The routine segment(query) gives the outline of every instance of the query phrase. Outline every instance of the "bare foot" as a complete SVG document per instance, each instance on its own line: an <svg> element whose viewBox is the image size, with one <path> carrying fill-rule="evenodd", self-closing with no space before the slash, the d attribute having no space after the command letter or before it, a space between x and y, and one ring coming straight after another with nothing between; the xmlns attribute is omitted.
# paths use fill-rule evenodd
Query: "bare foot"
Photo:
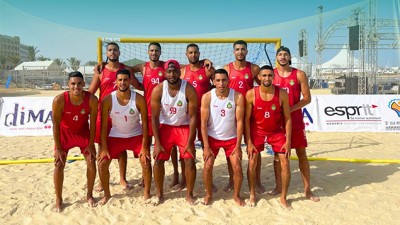
<svg viewBox="0 0 400 225"><path fill-rule="evenodd" d="M210 196L206 195L204 198L202 203L205 205L210 205L212 200L212 196Z"/></svg>
<svg viewBox="0 0 400 225"><path fill-rule="evenodd" d="M281 193L281 191L276 189L276 188L268 192L269 195L274 196L275 196Z"/></svg>
<svg viewBox="0 0 400 225"><path fill-rule="evenodd" d="M151 202L154 206L157 206L162 203L164 199L163 198L163 197L156 196L155 198L154 196L154 200L153 198Z"/></svg>
<svg viewBox="0 0 400 225"><path fill-rule="evenodd" d="M234 201L240 206L245 206L246 205L244 201L239 197L234 197Z"/></svg>
<svg viewBox="0 0 400 225"><path fill-rule="evenodd" d="M256 199L255 196L250 196L249 202L249 206L251 207L255 207L256 203L256 201L255 203Z"/></svg>
<svg viewBox="0 0 400 225"><path fill-rule="evenodd" d="M319 202L320 200L320 198L316 196L310 191L310 192L305 194L306 198L310 200L315 202Z"/></svg>
<svg viewBox="0 0 400 225"><path fill-rule="evenodd" d="M92 208L97 206L97 204L96 204L94 199L93 196L89 196L88 198L87 196L87 201L89 206L92 207Z"/></svg>
<svg viewBox="0 0 400 225"><path fill-rule="evenodd" d="M223 189L225 192L229 192L233 191L233 183L229 182Z"/></svg>
<svg viewBox="0 0 400 225"><path fill-rule="evenodd" d="M62 210L62 204L63 200L61 199L56 199L55 208L54 206L54 211L60 213Z"/></svg>
<svg viewBox="0 0 400 225"><path fill-rule="evenodd" d="M176 191L181 191L185 189L186 187L186 183L181 181L179 184L175 185L172 189Z"/></svg>
<svg viewBox="0 0 400 225"><path fill-rule="evenodd" d="M145 202L150 199L151 199L151 195L148 193L144 193L144 194L143 198Z"/></svg>
<svg viewBox="0 0 400 225"><path fill-rule="evenodd" d="M258 194L262 194L266 192L266 190L264 186L260 183L261 184L256 184L256 190Z"/></svg>
<svg viewBox="0 0 400 225"><path fill-rule="evenodd" d="M218 192L218 187L213 184L212 189L213 194L214 193Z"/></svg>
<svg viewBox="0 0 400 225"><path fill-rule="evenodd" d="M108 202L111 197L112 196L105 196L97 203L100 205L104 205Z"/></svg>
<svg viewBox="0 0 400 225"><path fill-rule="evenodd" d="M102 192L103 190L101 183L97 183L99 184L95 187L95 191L98 192Z"/></svg>
<svg viewBox="0 0 400 225"><path fill-rule="evenodd" d="M173 179L170 185L170 188L172 188L177 185L179 184L179 173L175 173L174 171Z"/></svg>
<svg viewBox="0 0 400 225"><path fill-rule="evenodd" d="M133 185L129 184L126 180L122 181L121 180L120 184L122 187L124 191L130 190L133 189Z"/></svg>
<svg viewBox="0 0 400 225"><path fill-rule="evenodd" d="M285 199L281 198L279 198L281 199L277 201L281 204L282 207L290 211L291 210L292 210L291 204Z"/></svg>
<svg viewBox="0 0 400 225"><path fill-rule="evenodd" d="M195 198L193 196L189 195L188 194L185 198L185 199L190 205L194 205L195 203Z"/></svg>

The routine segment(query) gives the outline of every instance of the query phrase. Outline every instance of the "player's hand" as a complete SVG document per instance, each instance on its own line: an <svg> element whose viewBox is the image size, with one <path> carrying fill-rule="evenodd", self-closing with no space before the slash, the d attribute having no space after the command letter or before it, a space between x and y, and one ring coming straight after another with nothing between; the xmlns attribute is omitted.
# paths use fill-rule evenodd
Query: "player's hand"
<svg viewBox="0 0 400 225"><path fill-rule="evenodd" d="M286 144L282 146L281 151L284 151L285 152L285 156L288 160L290 158L291 154L291 148L290 143L284 143Z"/></svg>
<svg viewBox="0 0 400 225"><path fill-rule="evenodd" d="M204 67L208 70L212 67L213 63L208 59L204 59L203 67Z"/></svg>
<svg viewBox="0 0 400 225"><path fill-rule="evenodd" d="M188 143L188 144L184 150L183 153L184 156L186 153L189 153L194 160L196 156L195 154L195 150L194 143Z"/></svg>
<svg viewBox="0 0 400 225"><path fill-rule="evenodd" d="M204 147L203 154L203 159L205 164L211 157L215 158L215 156L211 149L209 148L211 147Z"/></svg>
<svg viewBox="0 0 400 225"><path fill-rule="evenodd" d="M256 152L256 150L253 144L248 144L246 150L248 155L248 159L251 160L253 159L254 155Z"/></svg>
<svg viewBox="0 0 400 225"><path fill-rule="evenodd" d="M158 160L157 159L160 153L165 153L165 152L164 148L160 145L155 145L154 147L153 156L154 160Z"/></svg>
<svg viewBox="0 0 400 225"><path fill-rule="evenodd" d="M65 165L66 154L67 153L61 150L57 149L56 149L54 153L54 159L55 157L54 162L56 166L58 163L62 163L60 164Z"/></svg>
<svg viewBox="0 0 400 225"><path fill-rule="evenodd" d="M151 161L150 152L148 148L142 148L141 152L139 153L139 157L142 161L143 159L144 164L147 165L147 163Z"/></svg>
<svg viewBox="0 0 400 225"><path fill-rule="evenodd" d="M104 146L103 146L97 158L97 160L98 164L99 164L105 160L106 159L111 159L108 149L104 148Z"/></svg>
<svg viewBox="0 0 400 225"><path fill-rule="evenodd" d="M236 146L234 150L231 155L239 158L240 161L242 161L242 153L241 148L240 146Z"/></svg>
<svg viewBox="0 0 400 225"><path fill-rule="evenodd" d="M92 159L96 159L96 152L94 144L91 144L89 145L85 148L84 153L85 154L89 153L90 155L89 161L90 161L91 163Z"/></svg>

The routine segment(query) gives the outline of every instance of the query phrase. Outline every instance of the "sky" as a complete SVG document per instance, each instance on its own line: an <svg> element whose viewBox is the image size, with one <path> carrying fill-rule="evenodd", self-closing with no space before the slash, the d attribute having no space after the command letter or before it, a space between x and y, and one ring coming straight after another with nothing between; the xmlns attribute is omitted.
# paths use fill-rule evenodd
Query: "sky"
<svg viewBox="0 0 400 225"><path fill-rule="evenodd" d="M53 59L58 58L65 60L73 56L84 62L97 60L96 51L96 38L101 37L234 37L240 38L261 37L281 37L284 45L293 49L293 54L297 55L298 43L298 34L300 29L307 29L308 35L309 61L315 62L316 16L317 6L323 6L323 30L329 28L335 21L349 17L354 9L361 8L367 12L368 0L306 0L302 1L294 0L281 1L275 0L218 0L189 1L185 0L135 0L106 1L102 0L92 1L73 0L63 1L27 0L0 0L0 34L12 36L19 36L23 44L35 46L41 51L37 54ZM378 4L378 18L387 19L400 19L399 14L400 0L376 0ZM399 49L395 50L379 50L379 65L394 66L399 66ZM333 35L329 42L333 44L345 44L347 39L342 37L347 31L344 27ZM338 52L338 49L332 50L327 49L323 54L323 62L327 60ZM385 32L396 33L399 38L399 29Z"/></svg>

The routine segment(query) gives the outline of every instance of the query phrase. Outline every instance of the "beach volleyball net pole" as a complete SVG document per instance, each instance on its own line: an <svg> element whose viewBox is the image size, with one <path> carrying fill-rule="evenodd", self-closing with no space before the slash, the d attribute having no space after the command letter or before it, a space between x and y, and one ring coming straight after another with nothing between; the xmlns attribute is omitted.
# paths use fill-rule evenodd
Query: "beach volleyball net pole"
<svg viewBox="0 0 400 225"><path fill-rule="evenodd" d="M233 51L233 43L238 40L243 40L248 43L246 60L255 64L260 65L274 63L275 61L275 52L281 45L281 38L98 38L97 43L97 49L98 61L99 63L106 60L106 52L105 50L108 43L113 42L117 43L119 45L121 54L119 60L125 64L131 66L148 61L149 60L148 51L148 45L152 42L158 42L161 46L161 52L160 60L165 61L169 59L174 59L183 64L187 64L188 60L185 54L187 45L193 43L199 45L200 57L202 59L206 58L213 62L213 66L216 68L220 68L234 60Z"/></svg>

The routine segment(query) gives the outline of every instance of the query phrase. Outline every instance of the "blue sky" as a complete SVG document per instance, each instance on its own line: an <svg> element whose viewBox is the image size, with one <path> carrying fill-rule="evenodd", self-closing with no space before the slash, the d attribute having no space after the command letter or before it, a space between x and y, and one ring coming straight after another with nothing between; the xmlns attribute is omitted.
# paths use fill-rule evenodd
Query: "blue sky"
<svg viewBox="0 0 400 225"><path fill-rule="evenodd" d="M339 18L347 18L353 10L360 7L367 11L367 0L328 0L280 1L276 0L244 1L233 0L227 1L205 0L201 1L173 0L168 1L158 0L134 1L130 0L112 1L81 1L74 0L64 1L0 0L0 33L12 36L20 36L22 43L35 46L40 50L39 54L52 58L63 58L76 57L84 62L91 60L96 60L96 37L163 37L167 36L180 37L184 36L201 37L281 37L284 45L288 46L292 49L297 49L298 33L300 29L307 29L309 36L310 61L315 63L314 47L316 32L316 16L317 6L324 6L324 31ZM399 0L378 0L378 18L391 19L395 18L399 19ZM399 55L398 50L383 50L378 53L380 65L399 66ZM324 56L324 62L339 50L327 50ZM341 44L343 38L335 37L331 42Z"/></svg>

